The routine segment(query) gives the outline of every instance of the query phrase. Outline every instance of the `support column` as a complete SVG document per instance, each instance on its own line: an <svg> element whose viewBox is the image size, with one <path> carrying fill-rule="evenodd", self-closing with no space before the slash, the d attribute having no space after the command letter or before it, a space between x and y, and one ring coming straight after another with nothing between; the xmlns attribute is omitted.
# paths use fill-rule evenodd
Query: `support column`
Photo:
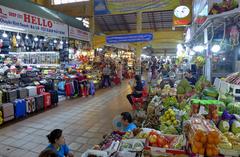
<svg viewBox="0 0 240 157"><path fill-rule="evenodd" d="M94 48L93 39L94 41L93 37L94 39L95 29L95 23L94 8L94 1L92 0L90 1L91 5L90 3L91 7L90 6L91 10L91 15L92 13L90 20L89 18L90 24L90 28L89 26L90 30L90 37L91 35L90 39L90 43L92 50Z"/></svg>
<svg viewBox="0 0 240 157"><path fill-rule="evenodd" d="M141 74L141 57L142 49L142 45L141 43L137 43L136 52L136 74L139 75ZM142 31L142 12L138 12L137 15L137 33L141 33Z"/></svg>
<svg viewBox="0 0 240 157"><path fill-rule="evenodd" d="M211 53L208 41L208 31L206 27L204 30L204 43L206 46L206 53L205 53L206 55L205 60L206 60L204 72L205 76L207 80L211 81Z"/></svg>

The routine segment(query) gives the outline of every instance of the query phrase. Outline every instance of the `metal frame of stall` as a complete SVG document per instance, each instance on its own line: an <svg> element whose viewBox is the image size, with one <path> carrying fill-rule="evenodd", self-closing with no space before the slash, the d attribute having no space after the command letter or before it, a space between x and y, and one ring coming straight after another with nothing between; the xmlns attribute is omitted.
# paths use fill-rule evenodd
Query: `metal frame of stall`
<svg viewBox="0 0 240 157"><path fill-rule="evenodd" d="M191 47L194 45L194 42L205 46L205 49L203 53L205 53L206 62L204 67L203 70L206 77L209 81L211 80L212 76L212 65L211 67L212 61L212 56L211 49L213 37L209 39L209 33L219 28L220 27L224 27L225 24L227 19L240 17L239 12L240 12L240 8L236 8L236 9L219 14L213 15L209 15L204 23L199 27L196 30L189 41L185 44ZM203 43L200 43L198 42L202 40L198 40L199 38L199 36L201 36L203 40ZM209 28L213 28L212 29L210 32Z"/></svg>

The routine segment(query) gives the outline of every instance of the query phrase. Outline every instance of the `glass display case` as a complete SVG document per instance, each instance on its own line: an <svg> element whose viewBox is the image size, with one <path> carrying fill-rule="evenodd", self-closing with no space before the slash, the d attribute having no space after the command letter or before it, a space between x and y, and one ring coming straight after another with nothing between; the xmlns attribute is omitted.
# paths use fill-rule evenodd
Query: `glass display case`
<svg viewBox="0 0 240 157"><path fill-rule="evenodd" d="M22 61L23 65L34 65L45 66L43 65L50 66L59 66L59 61L60 59L59 52L52 51L49 51L45 52L24 52L14 53L10 53L10 55L14 55L16 56Z"/></svg>
<svg viewBox="0 0 240 157"><path fill-rule="evenodd" d="M223 77L229 74L234 72L235 60L235 54L234 50L229 49L231 50L222 51L218 53L214 53L212 59L212 77Z"/></svg>

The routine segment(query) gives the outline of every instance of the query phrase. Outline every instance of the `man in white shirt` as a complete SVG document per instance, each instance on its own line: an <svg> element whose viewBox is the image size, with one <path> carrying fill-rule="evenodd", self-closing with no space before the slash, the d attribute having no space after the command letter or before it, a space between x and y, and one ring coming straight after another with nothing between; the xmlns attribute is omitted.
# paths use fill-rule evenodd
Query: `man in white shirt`
<svg viewBox="0 0 240 157"><path fill-rule="evenodd" d="M111 87L110 74L111 74L110 65L106 65L103 69L103 82L102 86L105 87Z"/></svg>

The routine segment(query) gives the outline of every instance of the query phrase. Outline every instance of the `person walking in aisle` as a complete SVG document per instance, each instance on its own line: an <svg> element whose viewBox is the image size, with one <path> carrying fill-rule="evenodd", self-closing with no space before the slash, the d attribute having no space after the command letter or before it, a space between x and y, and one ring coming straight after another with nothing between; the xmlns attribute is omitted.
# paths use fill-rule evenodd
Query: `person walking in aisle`
<svg viewBox="0 0 240 157"><path fill-rule="evenodd" d="M122 73L123 69L121 61L120 61L118 65L117 72L118 78L119 76L120 81L122 81Z"/></svg>
<svg viewBox="0 0 240 157"><path fill-rule="evenodd" d="M111 83L110 78L111 70L109 65L108 64L104 66L106 67L103 68L103 79L102 86L103 88L107 87L111 87Z"/></svg>

